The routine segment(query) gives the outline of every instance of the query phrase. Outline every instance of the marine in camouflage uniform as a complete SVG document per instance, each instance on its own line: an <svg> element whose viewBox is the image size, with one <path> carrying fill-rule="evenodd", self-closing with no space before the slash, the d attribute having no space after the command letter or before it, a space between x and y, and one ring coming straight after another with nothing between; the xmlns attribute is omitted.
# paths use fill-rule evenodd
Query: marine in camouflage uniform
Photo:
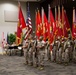
<svg viewBox="0 0 76 75"><path fill-rule="evenodd" d="M62 54L63 46L60 46L59 51L59 63L63 62L62 61Z"/></svg>
<svg viewBox="0 0 76 75"><path fill-rule="evenodd" d="M37 41L38 43L37 37L34 37L34 41L33 50L33 66L36 67L38 66L38 51L36 47L37 45Z"/></svg>
<svg viewBox="0 0 76 75"><path fill-rule="evenodd" d="M28 46L29 44L28 39L23 46L24 56L25 60L25 64L28 64Z"/></svg>
<svg viewBox="0 0 76 75"><path fill-rule="evenodd" d="M56 61L56 57L57 47L58 46L57 43L57 38L54 42L52 51L53 57L53 61L55 62Z"/></svg>
<svg viewBox="0 0 76 75"><path fill-rule="evenodd" d="M76 39L74 39L74 44L73 55L73 62L75 62L76 64Z"/></svg>
<svg viewBox="0 0 76 75"><path fill-rule="evenodd" d="M59 63L62 63L62 54L64 51L64 39L63 36L60 40L60 44L59 51Z"/></svg>
<svg viewBox="0 0 76 75"><path fill-rule="evenodd" d="M33 37L34 36L30 35L29 40L29 46L28 57L28 61L29 65L31 65L32 67L33 63L33 46L34 44Z"/></svg>
<svg viewBox="0 0 76 75"><path fill-rule="evenodd" d="M63 47L62 56L62 63L66 62L65 61L65 54L66 44L67 38L64 37Z"/></svg>
<svg viewBox="0 0 76 75"><path fill-rule="evenodd" d="M46 41L45 44L46 42L45 47L45 60L49 60L50 58L50 54L49 45L49 41L47 39Z"/></svg>
<svg viewBox="0 0 76 75"><path fill-rule="evenodd" d="M38 64L41 70L43 68L44 64L45 51L45 41L44 43L43 38L44 37L40 36L37 46L38 52Z"/></svg>
<svg viewBox="0 0 76 75"><path fill-rule="evenodd" d="M68 46L65 50L65 56L64 61L65 65L69 63L69 49Z"/></svg>
<svg viewBox="0 0 76 75"><path fill-rule="evenodd" d="M69 52L69 61L72 61L73 55L73 42L70 37L68 37L67 44L67 45Z"/></svg>
<svg viewBox="0 0 76 75"><path fill-rule="evenodd" d="M70 39L67 39L64 45L65 49L65 55L64 62L66 66L69 62L71 58L71 54L73 54L69 52L72 52L71 43Z"/></svg>
<svg viewBox="0 0 76 75"><path fill-rule="evenodd" d="M57 46L56 57L56 62L59 63L59 54L60 42L60 37L59 37L56 42Z"/></svg>

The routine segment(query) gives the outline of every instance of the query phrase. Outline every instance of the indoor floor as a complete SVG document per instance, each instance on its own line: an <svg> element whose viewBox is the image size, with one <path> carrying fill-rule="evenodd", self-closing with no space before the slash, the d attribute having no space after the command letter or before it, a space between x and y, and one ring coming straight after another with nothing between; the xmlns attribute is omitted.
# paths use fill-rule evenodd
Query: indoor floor
<svg viewBox="0 0 76 75"><path fill-rule="evenodd" d="M45 67L44 70L39 70L39 68L34 68L33 66L25 65L24 64L24 57L22 56L23 57L18 56L14 56L0 55L0 75L76 75L76 64L72 63L71 63L67 66L62 65L64 64L59 65L61 64L52 63L54 62L49 62L49 61L45 63Z"/></svg>

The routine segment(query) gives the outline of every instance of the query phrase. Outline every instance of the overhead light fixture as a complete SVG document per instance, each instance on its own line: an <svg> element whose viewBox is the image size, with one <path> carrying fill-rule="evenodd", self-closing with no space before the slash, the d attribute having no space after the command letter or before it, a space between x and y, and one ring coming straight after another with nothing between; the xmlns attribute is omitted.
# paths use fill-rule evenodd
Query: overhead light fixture
<svg viewBox="0 0 76 75"><path fill-rule="evenodd" d="M72 0L74 1L76 0Z"/></svg>

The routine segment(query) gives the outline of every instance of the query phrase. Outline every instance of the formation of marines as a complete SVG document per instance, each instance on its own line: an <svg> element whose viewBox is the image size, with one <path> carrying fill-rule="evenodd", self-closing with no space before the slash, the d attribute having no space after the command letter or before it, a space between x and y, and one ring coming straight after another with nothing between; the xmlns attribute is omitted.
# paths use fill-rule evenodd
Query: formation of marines
<svg viewBox="0 0 76 75"><path fill-rule="evenodd" d="M65 38L61 38L59 37L55 39L52 45L50 44L48 40L44 41L43 42L43 37L41 36L38 40L37 37L32 38L34 37L31 35L26 41L23 47L24 54L25 60L25 64L31 65L31 66L43 68L44 66L44 61L46 61L50 60L57 63L61 64L62 63L67 64L71 62L71 61L76 62L76 39L71 39L71 37ZM53 46L52 47L52 48L49 47Z"/></svg>

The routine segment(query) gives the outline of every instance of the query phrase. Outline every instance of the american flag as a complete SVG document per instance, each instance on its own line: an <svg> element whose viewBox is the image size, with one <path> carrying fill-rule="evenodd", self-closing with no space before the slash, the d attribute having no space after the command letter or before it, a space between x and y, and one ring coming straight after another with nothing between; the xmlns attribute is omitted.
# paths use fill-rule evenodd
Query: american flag
<svg viewBox="0 0 76 75"><path fill-rule="evenodd" d="M27 30L25 34L25 41L27 39L32 30L32 26L30 13L29 7L29 3L28 5L27 16L26 23L27 28L26 26L26 28Z"/></svg>

